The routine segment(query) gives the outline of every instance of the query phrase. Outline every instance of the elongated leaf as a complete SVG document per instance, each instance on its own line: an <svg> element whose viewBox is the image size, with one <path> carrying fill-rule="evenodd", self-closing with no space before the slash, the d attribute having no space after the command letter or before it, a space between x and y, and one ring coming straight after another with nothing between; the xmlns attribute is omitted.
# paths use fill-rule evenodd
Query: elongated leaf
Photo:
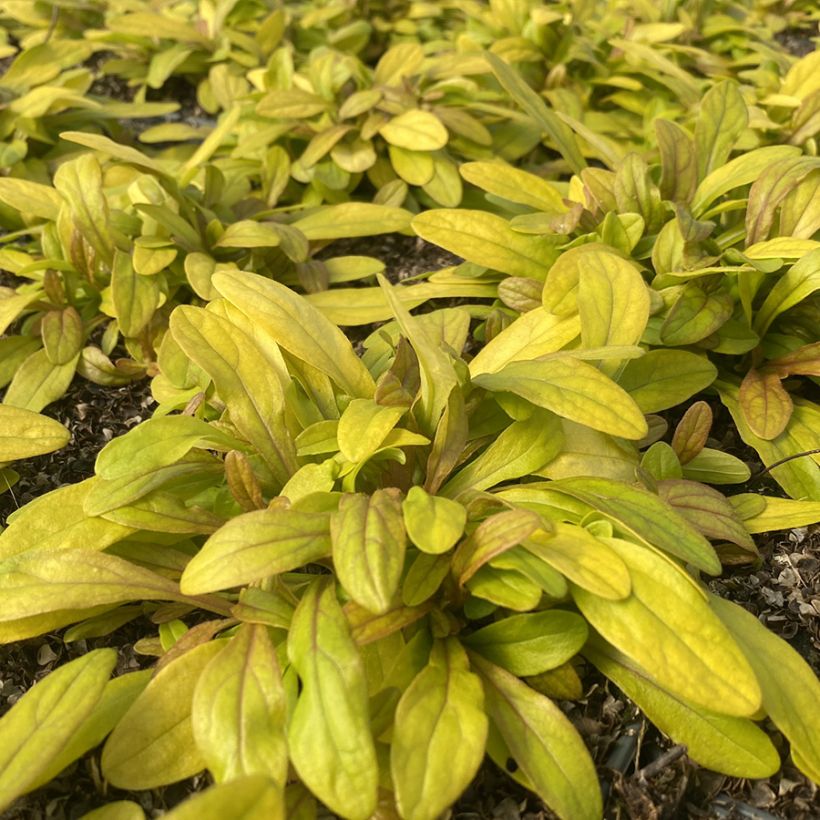
<svg viewBox="0 0 820 820"><path fill-rule="evenodd" d="M764 335L776 317L820 289L820 247L799 259L784 275L780 277L769 292L754 318L754 329L760 336Z"/></svg>
<svg viewBox="0 0 820 820"><path fill-rule="evenodd" d="M372 377L355 354L349 342L338 327L334 326L315 308L283 285L253 274L235 272L215 274L212 281L217 290L252 320L263 324L282 348L325 373L352 397L371 398L375 387Z"/></svg>
<svg viewBox="0 0 820 820"><path fill-rule="evenodd" d="M441 490L442 495L453 498L468 490L484 490L508 480L531 474L544 467L557 455L564 443L564 438L559 420L553 413L537 412L526 420L513 422L476 458L460 470Z"/></svg>
<svg viewBox="0 0 820 820"><path fill-rule="evenodd" d="M475 376L473 383L488 390L511 392L558 415L607 433L629 439L641 439L648 430L643 414L627 393L593 366L579 360L567 359L512 362L496 373Z"/></svg>
<svg viewBox="0 0 820 820"><path fill-rule="evenodd" d="M246 513L233 518L211 536L202 548L187 565L180 581L181 587L187 595L230 588L272 575L295 569L329 555L331 551L329 515L322 513L302 512L280 507Z"/></svg>
<svg viewBox="0 0 820 820"><path fill-rule="evenodd" d="M285 695L274 648L265 626L247 624L242 626L226 646L206 666L197 683L192 702L192 725L194 738L207 766L217 782L230 781L244 776L260 774L274 782L281 800L287 775L286 712Z"/></svg>
<svg viewBox="0 0 820 820"><path fill-rule="evenodd" d="M11 177L2 177L0 181L0 202L13 208L24 214L28 214L46 220L56 222L63 199L60 193L52 187L28 180Z"/></svg>
<svg viewBox="0 0 820 820"><path fill-rule="evenodd" d="M285 399L281 384L274 370L249 335L227 319L200 308L182 306L172 314L170 325L175 339L192 360L212 378L220 396L230 407L231 421L258 449L278 481L284 484L298 468L295 446L284 420Z"/></svg>
<svg viewBox="0 0 820 820"><path fill-rule="evenodd" d="M404 408L381 406L371 399L354 399L343 412L338 425L337 438L339 449L342 455L351 462L361 462L367 460L380 446L404 413Z"/></svg>
<svg viewBox="0 0 820 820"><path fill-rule="evenodd" d="M424 820L437 817L455 801L474 777L483 759L488 723L484 709L481 682L470 670L466 652L454 638L434 645L428 664L414 679L402 696L397 707L390 753L391 773L401 816L410 820Z"/></svg>
<svg viewBox="0 0 820 820"><path fill-rule="evenodd" d="M408 230L412 215L406 210L392 206L361 202L347 202L339 205L326 206L292 223L308 240L322 240L376 235Z"/></svg>
<svg viewBox="0 0 820 820"><path fill-rule="evenodd" d="M686 351L660 349L650 351L641 358L627 362L617 380L619 385L629 394L644 413L652 413L678 405L711 384L717 376L717 369L706 357Z"/></svg>
<svg viewBox="0 0 820 820"><path fill-rule="evenodd" d="M291 761L301 779L315 795L333 811L352 820L367 820L376 808L378 775L374 743L369 726L367 688L361 656L351 637L344 615L336 600L334 586L317 581L308 588L296 610L288 639L288 655L301 680L302 688L290 721L288 739Z"/></svg>
<svg viewBox="0 0 820 820"><path fill-rule="evenodd" d="M71 437L70 433L60 422L27 410L0 404L0 461L5 462L31 457L59 449L69 442Z"/></svg>
<svg viewBox="0 0 820 820"><path fill-rule="evenodd" d="M82 319L74 307L68 307L62 310L49 311L42 319L41 330L44 348L49 361L53 364L66 364L81 352L83 337L83 330Z"/></svg>
<svg viewBox="0 0 820 820"><path fill-rule="evenodd" d="M345 590L356 603L375 614L383 614L390 609L401 578L404 562L406 539L399 492L394 489L378 489L370 496L362 494L346 495L340 499L338 512L331 519L331 533L334 568Z"/></svg>
<svg viewBox="0 0 820 820"><path fill-rule="evenodd" d="M583 741L570 722L552 701L529 687L513 675L476 655L471 655L471 663L482 678L488 713L511 755L528 781L528 786L564 820L599 820L603 813L601 793L594 766Z"/></svg>
<svg viewBox="0 0 820 820"><path fill-rule="evenodd" d="M3 402L7 405L37 412L63 395L73 379L80 356L76 355L63 364L52 364L45 350L41 349L31 354L19 367L7 389Z"/></svg>
<svg viewBox="0 0 820 820"><path fill-rule="evenodd" d="M637 487L609 479L592 477L564 479L552 482L550 488L561 493L565 493L597 509L626 531L651 544L696 566L706 572L716 575L721 572L721 565L714 551L704 537L655 495Z"/></svg>
<svg viewBox="0 0 820 820"><path fill-rule="evenodd" d="M153 788L180 780L197 773L205 767L205 761L194 741L191 719L191 706L196 684L207 665L224 647L224 641L211 641L191 649L164 666L153 678L109 736L102 753L102 769L106 778L117 787L132 790Z"/></svg>
<svg viewBox="0 0 820 820"><path fill-rule="evenodd" d="M135 802L124 800L108 803L83 815L81 820L145 820L145 814L141 806Z"/></svg>
<svg viewBox="0 0 820 820"><path fill-rule="evenodd" d="M471 634L465 641L467 646L495 664L518 676L535 675L562 665L576 654L587 640L588 632L585 621L574 613L557 610L510 616L482 628Z"/></svg>
<svg viewBox="0 0 820 820"><path fill-rule="evenodd" d="M513 231L506 220L491 213L463 208L459 209L436 209L424 212L413 218L412 227L419 236L467 260L511 275L543 280L556 255L553 243L544 237L530 236Z"/></svg>
<svg viewBox="0 0 820 820"><path fill-rule="evenodd" d="M567 209L559 192L550 182L536 175L519 169L503 161L483 162L463 162L458 171L466 180L493 195L543 211L559 213L564 213Z"/></svg>
<svg viewBox="0 0 820 820"><path fill-rule="evenodd" d="M4 740L0 754L0 809L6 808L19 796L27 792L42 774L71 742L74 735L89 718L100 700L116 663L116 652L110 648L93 651L59 668L37 684L18 701L0 720L0 731Z"/></svg>
<svg viewBox="0 0 820 820"><path fill-rule="evenodd" d="M816 782L820 782L820 715L815 707L820 697L820 683L808 665L793 648L766 628L756 617L730 602L710 594L710 605L730 631L743 650L757 677L763 694L763 708L790 742L794 761L805 774Z"/></svg>
<svg viewBox="0 0 820 820"><path fill-rule="evenodd" d="M30 550L0 562L0 620L5 621L68 609L80 609L141 599L167 600L179 600L181 596L175 582L113 555L85 550Z"/></svg>
<svg viewBox="0 0 820 820"><path fill-rule="evenodd" d="M675 429L671 444L681 464L686 464L703 451L712 425L713 414L709 405L704 401L697 401L688 408Z"/></svg>
<svg viewBox="0 0 820 820"><path fill-rule="evenodd" d="M695 150L698 162L698 179L702 180L712 172L724 165L736 141L749 122L746 105L736 83L732 81L723 81L713 86L703 97L695 130Z"/></svg>
<svg viewBox="0 0 820 820"><path fill-rule="evenodd" d="M631 584L627 567L605 543L580 526L556 522L552 533L536 532L524 541L524 547L534 555L561 573L577 585L600 597L615 600L623 599L630 594Z"/></svg>
<svg viewBox="0 0 820 820"><path fill-rule="evenodd" d="M760 705L760 689L751 667L727 630L709 609L702 592L682 570L657 554L618 539L602 539L616 552L627 566L632 580L632 594L627 598L616 601L604 599L576 587L571 592L583 615L604 638L636 663L655 683L673 694L709 710L718 705L722 714L745 717L755 714Z"/></svg>
<svg viewBox="0 0 820 820"><path fill-rule="evenodd" d="M135 271L130 256L120 251L115 251L112 270L111 285L112 297L120 330L127 337L136 337L149 323L159 302L160 289L155 277L143 276Z"/></svg>
<svg viewBox="0 0 820 820"><path fill-rule="evenodd" d="M743 520L743 526L750 533L770 532L812 525L820 521L820 501L803 501L751 494L741 494L730 497L731 503ZM750 501L753 505L751 514L747 513L745 506ZM763 507L757 507L762 499Z"/></svg>
<svg viewBox="0 0 820 820"><path fill-rule="evenodd" d="M601 641L587 645L583 654L638 705L654 724L678 743L685 744L688 757L702 766L735 777L761 778L770 776L780 768L779 757L769 737L749 719L727 716L693 706L658 687L644 674L633 667L625 657Z"/></svg>
<svg viewBox="0 0 820 820"><path fill-rule="evenodd" d="M236 778L224 783L218 784L186 800L175 808L163 815L168 820L203 820L210 818L230 817L234 820L285 820L289 816L286 812L281 788L264 775L251 775Z"/></svg>

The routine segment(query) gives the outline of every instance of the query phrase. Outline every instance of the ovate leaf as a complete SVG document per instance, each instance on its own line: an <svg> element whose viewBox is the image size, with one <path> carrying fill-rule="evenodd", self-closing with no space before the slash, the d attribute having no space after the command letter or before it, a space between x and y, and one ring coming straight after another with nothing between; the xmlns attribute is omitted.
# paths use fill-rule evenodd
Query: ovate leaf
<svg viewBox="0 0 820 820"><path fill-rule="evenodd" d="M390 755L391 773L401 816L410 820L426 820L437 817L455 801L474 777L483 759L488 723L483 706L483 695L479 678L470 671L466 652L454 638L434 645L428 664L413 680L400 699L396 711Z"/></svg>
<svg viewBox="0 0 820 820"><path fill-rule="evenodd" d="M410 109L392 119L380 129L380 133L388 143L403 148L418 151L435 151L442 148L446 145L448 138L447 130L440 120L431 112L418 109Z"/></svg>
<svg viewBox="0 0 820 820"><path fill-rule="evenodd" d="M462 535L467 519L467 512L463 505L446 498L431 495L422 488L415 485L409 490L405 499L402 503L402 509L406 531L411 540L421 551L430 555L439 555L451 549Z"/></svg>
<svg viewBox="0 0 820 820"><path fill-rule="evenodd" d="M69 430L57 421L29 410L0 404L0 462L7 462L19 459L29 458L59 449L69 442L71 436Z"/></svg>
<svg viewBox="0 0 820 820"><path fill-rule="evenodd" d="M233 820L286 820L286 812L281 787L264 775L252 775L234 778L230 781L213 786L181 803L175 808L163 815L168 820L203 820L211 818L229 817Z"/></svg>

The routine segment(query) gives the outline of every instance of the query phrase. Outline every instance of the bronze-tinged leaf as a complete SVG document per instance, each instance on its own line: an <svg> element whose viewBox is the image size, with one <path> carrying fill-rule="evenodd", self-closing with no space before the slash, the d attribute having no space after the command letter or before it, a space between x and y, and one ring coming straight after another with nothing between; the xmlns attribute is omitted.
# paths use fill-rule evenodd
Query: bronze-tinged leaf
<svg viewBox="0 0 820 820"><path fill-rule="evenodd" d="M739 391L739 406L746 422L753 433L765 440L772 440L781 434L789 423L794 409L791 397L782 385L780 376L776 372L752 368L742 381Z"/></svg>
<svg viewBox="0 0 820 820"><path fill-rule="evenodd" d="M712 411L707 402L701 400L694 403L689 407L675 429L671 444L681 464L686 464L698 455L704 449L712 425L713 417Z"/></svg>
<svg viewBox="0 0 820 820"><path fill-rule="evenodd" d="M766 362L765 370L773 370L781 379L791 375L804 375L820 377L820 341L810 344L804 345L789 353Z"/></svg>

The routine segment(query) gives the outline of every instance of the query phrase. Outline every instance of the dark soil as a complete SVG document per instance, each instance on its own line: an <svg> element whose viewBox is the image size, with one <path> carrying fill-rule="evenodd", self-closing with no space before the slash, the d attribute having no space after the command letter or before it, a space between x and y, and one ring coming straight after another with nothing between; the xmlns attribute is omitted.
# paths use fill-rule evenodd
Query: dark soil
<svg viewBox="0 0 820 820"><path fill-rule="evenodd" d="M769 780L751 781L725 777L699 767L645 720L633 703L594 670L585 670L585 698L561 704L586 741L596 763L606 798L606 817L636 820L667 820L673 818L731 818L809 820L820 817L820 795L817 788L796 770L787 757L787 745L774 729L772 734L785 762L780 772ZM820 672L820 530L820 526L757 538L763 560L760 566L728 571L709 585L714 591L742 604L788 641ZM64 450L15 465L22 477L12 493L0 494L0 522L18 506L49 490L91 476L97 451L108 441L151 415L149 383L145 380L120 388L103 388L77 378L66 396L44 410L72 430L72 443ZM108 787L100 777L97 752L71 766L53 782L19 801L2 816L8 820L75 819L91 809L117 799L134 799L153 817L210 784L207 774L151 792L127 793ZM119 650L117 674L150 665L154 659L135 653L133 646L141 638L155 634L156 627L143 616L105 637L66 645L56 633L0 648L0 713L10 707L29 687L55 667L96 647L113 646ZM488 762L452 811L460 820L547 820L555 817L540 801ZM377 239L337 242L328 250L334 253L365 253L383 258L392 282L455 263L459 260L412 237L393 235ZM754 453L737 442L724 414L716 407L715 442L760 468Z"/></svg>

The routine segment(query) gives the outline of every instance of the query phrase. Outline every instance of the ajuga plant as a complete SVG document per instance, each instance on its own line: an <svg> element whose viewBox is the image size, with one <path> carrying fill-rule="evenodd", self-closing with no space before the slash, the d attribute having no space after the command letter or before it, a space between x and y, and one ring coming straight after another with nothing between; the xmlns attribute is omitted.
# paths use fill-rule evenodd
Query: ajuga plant
<svg viewBox="0 0 820 820"><path fill-rule="evenodd" d="M489 55L496 72L524 108L554 134L555 144L569 160L595 158L609 167L583 167L566 186L496 161L465 163L460 170L463 177L486 192L484 209L435 209L415 216L412 226L420 235L485 268L498 287L498 303L486 332L487 339L512 316L543 307L556 313L598 311L623 297L616 289L593 286L592 268L605 283L619 268L641 270L650 283L650 318L638 338L648 355L625 366L623 376L630 382L652 362L670 361L686 352L702 354L716 366L713 388L730 411L742 439L756 449L773 476L792 497L820 500L820 472L816 450L820 426L820 408L811 398L820 369L818 290L820 286L820 205L816 194L820 180L820 159L814 156L818 123L811 115L820 94L817 52L795 64L767 103L781 111L779 127L784 145L760 145L775 122L755 123L755 113L733 81L718 84L705 94L689 128L664 118L654 121L658 161L649 163L636 153L622 154L580 128L574 133L506 64ZM646 412L660 410L651 399L640 404ZM734 149L743 143L748 148L732 158Z"/></svg>
<svg viewBox="0 0 820 820"><path fill-rule="evenodd" d="M511 322L471 359L463 352L471 330L470 308L448 308L412 317L395 286L380 282L395 319L370 335L360 357L344 335L305 299L273 280L234 270L213 274L217 297L206 307L181 306L171 315L164 380L180 390L197 389L183 413L153 417L107 445L98 456L95 477L42 496L14 514L0 538L0 640L13 641L70 625L65 640L104 635L129 620L149 616L159 631L138 647L159 657L154 669L109 678L116 659L112 650L92 651L38 682L1 720L0 799L5 806L102 741L102 774L113 786L133 790L157 787L208 769L216 784L168 817L265 817L313 817L317 800L342 818L436 818L459 797L487 755L566 819L601 817L602 802L595 770L581 738L554 700L580 697L583 663L595 664L701 764L733 776L765 777L779 768L778 754L759 722L768 717L789 740L794 764L820 781L819 683L799 655L741 608L710 595L701 576L721 572L721 551L755 553L750 533L817 520L819 503L744 495L730 499L685 471L703 455L710 420L703 403L694 403L665 444L663 423L645 411L683 403L715 378L715 368L701 351L639 348L652 311L653 294L634 265L606 250L606 264L586 264L552 307L537 307ZM607 301L584 299L589 287L614 295ZM619 475L602 475L601 464L621 464Z"/></svg>

